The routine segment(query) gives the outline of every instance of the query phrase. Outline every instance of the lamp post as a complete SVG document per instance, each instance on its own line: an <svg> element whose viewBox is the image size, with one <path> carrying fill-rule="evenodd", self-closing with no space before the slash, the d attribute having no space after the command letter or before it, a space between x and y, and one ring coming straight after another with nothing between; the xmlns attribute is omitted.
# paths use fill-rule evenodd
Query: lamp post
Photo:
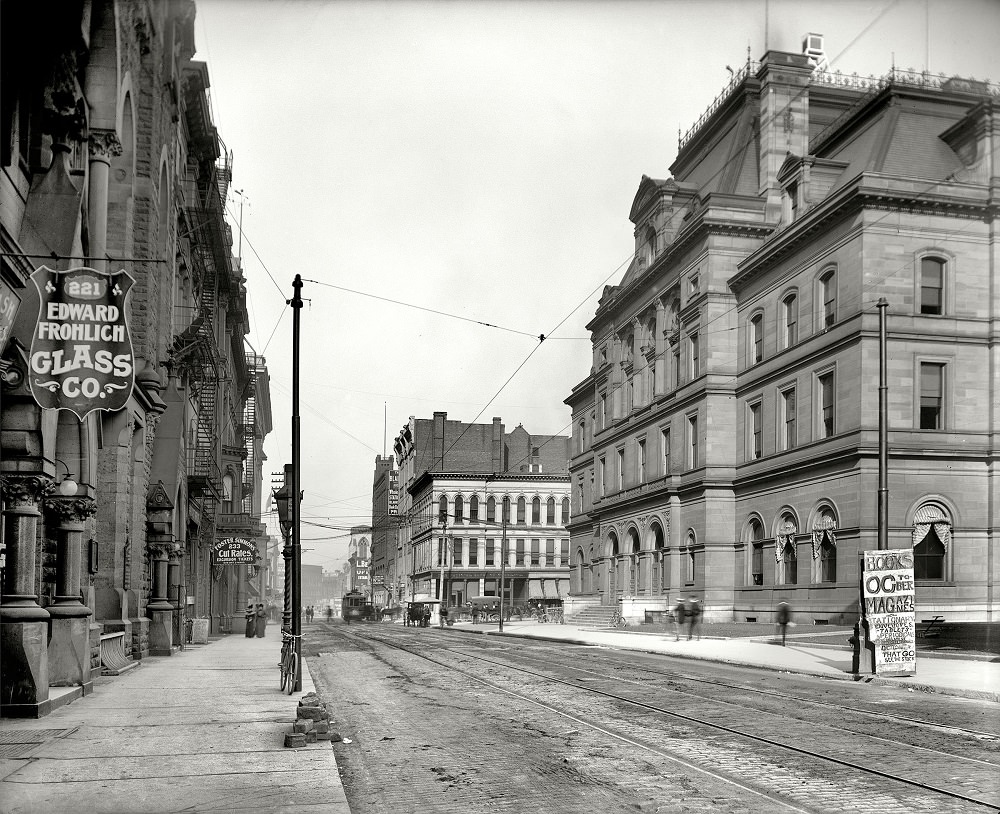
<svg viewBox="0 0 1000 814"><path fill-rule="evenodd" d="M290 540L290 536L292 525L290 491L290 465L285 465L285 483L274 494L274 499L277 506L277 511L284 544L281 551L284 562L284 575L282 625L282 629L290 631L292 614L292 548Z"/></svg>

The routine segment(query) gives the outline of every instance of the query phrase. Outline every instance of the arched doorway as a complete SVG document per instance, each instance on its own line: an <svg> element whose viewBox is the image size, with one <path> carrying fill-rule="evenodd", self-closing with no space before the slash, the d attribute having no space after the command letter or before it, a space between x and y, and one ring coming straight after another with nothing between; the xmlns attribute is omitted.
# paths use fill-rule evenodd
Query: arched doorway
<svg viewBox="0 0 1000 814"><path fill-rule="evenodd" d="M611 603L616 603L618 598L618 592L621 581L621 575L619 574L620 562L619 542L616 534L612 532L609 537L608 544L609 553L608 574L608 601Z"/></svg>
<svg viewBox="0 0 1000 814"><path fill-rule="evenodd" d="M628 562L628 595L633 596L639 595L640 590L640 553L641 547L638 534L634 528L629 528L626 539L629 553Z"/></svg>
<svg viewBox="0 0 1000 814"><path fill-rule="evenodd" d="M651 591L654 596L663 594L667 591L669 584L667 569L667 562L663 532L662 528L658 522L652 522L648 534L648 546L652 551L652 570Z"/></svg>

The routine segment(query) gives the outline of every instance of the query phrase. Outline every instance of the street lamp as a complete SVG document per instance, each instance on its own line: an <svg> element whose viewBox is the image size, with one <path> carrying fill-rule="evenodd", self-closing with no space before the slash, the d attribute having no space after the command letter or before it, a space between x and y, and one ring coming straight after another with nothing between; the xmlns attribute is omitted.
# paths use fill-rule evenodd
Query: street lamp
<svg viewBox="0 0 1000 814"><path fill-rule="evenodd" d="M290 631L292 615L292 548L290 539L292 526L292 517L289 484L289 465L286 465L285 478L285 484L279 489L274 492L274 500L277 507L277 512L284 543L282 550L282 554L284 562L284 579L282 628Z"/></svg>

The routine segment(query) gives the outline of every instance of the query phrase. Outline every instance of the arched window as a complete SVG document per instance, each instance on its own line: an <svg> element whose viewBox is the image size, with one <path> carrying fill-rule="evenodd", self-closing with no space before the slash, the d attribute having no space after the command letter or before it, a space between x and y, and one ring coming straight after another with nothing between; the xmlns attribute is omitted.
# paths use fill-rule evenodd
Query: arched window
<svg viewBox="0 0 1000 814"><path fill-rule="evenodd" d="M551 497L547 499L546 508L546 525L555 525L555 499Z"/></svg>
<svg viewBox="0 0 1000 814"><path fill-rule="evenodd" d="M824 539L820 547L820 581L824 583L835 583L837 579L837 575L836 546L828 539Z"/></svg>
<svg viewBox="0 0 1000 814"><path fill-rule="evenodd" d="M763 576L764 572L763 557L763 542L764 532L762 522L758 519L753 517L748 527L748 540L751 545L751 584L758 586L763 585Z"/></svg>
<svg viewBox="0 0 1000 814"><path fill-rule="evenodd" d="M227 471L223 477L223 496L222 512L228 514L232 513L234 496L233 493L234 479L232 473Z"/></svg>
<svg viewBox="0 0 1000 814"><path fill-rule="evenodd" d="M748 341L748 348L749 364L752 365L761 362L763 358L763 314L758 313L752 317L749 322Z"/></svg>
<svg viewBox="0 0 1000 814"><path fill-rule="evenodd" d="M835 269L831 269L824 274L820 279L820 296L822 307L822 328L828 328L832 326L836 323L837 300L836 281L836 273Z"/></svg>
<svg viewBox="0 0 1000 814"><path fill-rule="evenodd" d="M462 495L456 495L454 503L454 523L459 524L464 523L464 499Z"/></svg>
<svg viewBox="0 0 1000 814"><path fill-rule="evenodd" d="M811 529L812 545L812 557L817 566L814 572L814 579L821 583L835 583L837 579L837 566L836 539L837 521L833 509L829 507L823 507L816 516Z"/></svg>
<svg viewBox="0 0 1000 814"><path fill-rule="evenodd" d="M797 584L797 562L794 542L786 542L783 547L781 556L782 574L782 584L787 585L793 585Z"/></svg>
<svg viewBox="0 0 1000 814"><path fill-rule="evenodd" d="M944 580L944 565L946 549L932 527L914 549L914 578L918 580Z"/></svg>
<svg viewBox="0 0 1000 814"><path fill-rule="evenodd" d="M473 494L470 498L469 505L470 522L479 523L479 500L477 495Z"/></svg>
<svg viewBox="0 0 1000 814"><path fill-rule="evenodd" d="M952 539L952 524L950 515L943 506L933 503L929 503L919 507L914 516L912 534L912 541L914 552L914 575L916 580L944 580L946 576L946 555Z"/></svg>
<svg viewBox="0 0 1000 814"><path fill-rule="evenodd" d="M935 257L925 257L921 259L920 278L920 289L919 314L939 315L943 313L945 260Z"/></svg>
<svg viewBox="0 0 1000 814"><path fill-rule="evenodd" d="M563 525L568 524L570 519L570 503L569 498L563 498L561 506L561 521Z"/></svg>
<svg viewBox="0 0 1000 814"><path fill-rule="evenodd" d="M512 522L511 512L512 510L511 502L509 496L504 496L502 503L502 508L503 520L508 523Z"/></svg>
<svg viewBox="0 0 1000 814"><path fill-rule="evenodd" d="M486 512L486 523L496 523L496 499L492 496L487 497Z"/></svg>
<svg viewBox="0 0 1000 814"><path fill-rule="evenodd" d="M684 562L685 584L692 585L695 581L695 553L694 548L696 541L693 531L689 531L686 536L685 541L686 548L684 552Z"/></svg>
<svg viewBox="0 0 1000 814"><path fill-rule="evenodd" d="M447 521L448 511L448 502L446 496L442 495L439 501L439 509L438 516L439 522L443 523Z"/></svg>
<svg viewBox="0 0 1000 814"><path fill-rule="evenodd" d="M541 524L541 505L540 498L536 497L532 500L532 524Z"/></svg>
<svg viewBox="0 0 1000 814"><path fill-rule="evenodd" d="M797 341L797 325L798 307L797 296L794 292L787 295L782 302L782 327L781 331L783 347L787 348L793 346Z"/></svg>
<svg viewBox="0 0 1000 814"><path fill-rule="evenodd" d="M517 501L517 516L516 523L523 526L526 522L526 501L524 497L520 497Z"/></svg>

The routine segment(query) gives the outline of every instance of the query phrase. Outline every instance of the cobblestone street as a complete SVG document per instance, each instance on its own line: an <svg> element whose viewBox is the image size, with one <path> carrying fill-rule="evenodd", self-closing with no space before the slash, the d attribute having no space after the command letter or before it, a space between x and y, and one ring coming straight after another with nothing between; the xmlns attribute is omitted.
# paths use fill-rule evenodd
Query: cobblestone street
<svg viewBox="0 0 1000 814"><path fill-rule="evenodd" d="M394 627L322 625L310 631L306 643L316 687L335 711L336 727L345 741L333 745L352 812L566 812L927 811L989 811L1000 801L996 779L1000 753L995 705L911 694L891 688L828 682L714 665L695 665L602 649L543 644Z"/></svg>

